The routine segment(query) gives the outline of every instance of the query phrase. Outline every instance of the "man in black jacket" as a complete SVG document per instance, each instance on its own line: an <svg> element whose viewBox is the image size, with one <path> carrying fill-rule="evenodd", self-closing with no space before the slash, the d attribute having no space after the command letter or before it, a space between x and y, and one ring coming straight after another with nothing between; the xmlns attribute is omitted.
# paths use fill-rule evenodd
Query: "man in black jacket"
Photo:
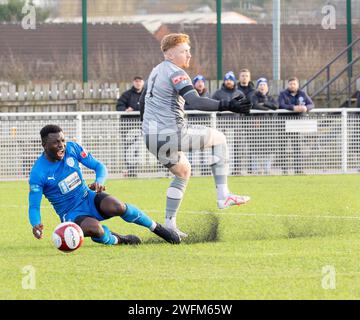
<svg viewBox="0 0 360 320"><path fill-rule="evenodd" d="M138 150L137 146L140 135L134 134L133 131L129 131L127 125L125 124L129 122L129 119L136 118L138 116L129 114L128 116L120 118L121 125L120 128L120 136L122 140L121 146L122 150L121 155L126 166L126 170L125 174L129 177L136 177L136 173L138 165L137 160ZM120 97L117 102L116 109L118 111L125 111L130 113L134 111L140 111L140 106L139 102L144 86L144 81L142 77L136 76L133 80L133 84L132 88L124 92ZM124 125L121 124L125 123Z"/></svg>
<svg viewBox="0 0 360 320"><path fill-rule="evenodd" d="M118 111L125 111L129 112L134 111L139 111L140 109L139 104L139 100L143 90L144 86L144 81L142 77L138 76L136 76L133 80L133 84L132 88L124 92L120 97L117 102L116 109Z"/></svg>
<svg viewBox="0 0 360 320"><path fill-rule="evenodd" d="M263 114L254 114L251 123L252 140L249 145L250 159L250 165L248 168L248 172L252 174L270 174L271 167L272 165L274 136L270 134L272 130L273 122L266 118L270 118L273 114L266 115L262 113ZM251 101L253 105L252 109L260 110L264 111L275 110L279 108L277 100L269 94L268 82L266 78L259 78L256 83L256 90L251 97Z"/></svg>
<svg viewBox="0 0 360 320"><path fill-rule="evenodd" d="M230 71L226 73L224 77L224 81L220 89L216 90L214 94L212 95L212 99L219 100L219 101L224 100L230 101L233 98L243 94L241 91L236 88L236 79L235 74L232 72L234 71Z"/></svg>
<svg viewBox="0 0 360 320"><path fill-rule="evenodd" d="M251 100L253 104L253 109L268 111L269 110L275 110L279 108L279 105L277 101L274 97L269 94L268 82L266 78L259 78L256 83L256 90L253 95L252 94Z"/></svg>
<svg viewBox="0 0 360 320"><path fill-rule="evenodd" d="M252 98L250 97L254 94L255 90L254 84L251 80L251 74L249 70L247 69L241 69L239 73L239 81L237 85L237 88L244 93L247 98L250 99Z"/></svg>

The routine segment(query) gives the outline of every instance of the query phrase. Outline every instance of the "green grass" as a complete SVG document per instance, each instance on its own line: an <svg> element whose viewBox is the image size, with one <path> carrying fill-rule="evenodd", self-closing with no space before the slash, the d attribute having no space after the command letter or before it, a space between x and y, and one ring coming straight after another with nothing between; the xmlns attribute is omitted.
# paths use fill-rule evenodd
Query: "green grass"
<svg viewBox="0 0 360 320"><path fill-rule="evenodd" d="M83 246L73 253L65 254L55 249L51 241L52 230L60 221L46 200L42 204L42 214L45 231L44 239L40 241L33 238L27 215L27 193L28 187L26 182L0 182L0 213L1 217L0 238L0 299L360 299L360 218L359 175L336 175L330 176L266 177L231 177L229 183L233 192L251 195L252 200L249 204L224 211L217 210L212 178L191 178L178 217L178 225L191 236L179 246L172 246L157 240L148 230L135 225L129 225L117 217L105 223L115 231L140 235L145 243L137 247L104 246L97 244L86 238ZM164 222L165 193L170 179L150 180L108 180L107 191L126 202L133 203L147 212L157 221ZM35 269L36 288L31 290L22 289L23 268L29 265ZM327 290L322 287L324 281L323 266L334 266L336 273L336 288Z"/></svg>

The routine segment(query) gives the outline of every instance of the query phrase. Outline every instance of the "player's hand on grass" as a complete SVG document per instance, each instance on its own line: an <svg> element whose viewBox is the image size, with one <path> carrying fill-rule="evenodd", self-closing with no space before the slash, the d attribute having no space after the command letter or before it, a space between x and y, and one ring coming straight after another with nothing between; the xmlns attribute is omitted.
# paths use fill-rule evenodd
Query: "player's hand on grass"
<svg viewBox="0 0 360 320"><path fill-rule="evenodd" d="M219 107L219 111L230 111L236 113L238 113L249 114L252 107L252 102L243 95L238 95L231 100L229 101L225 100L221 100Z"/></svg>
<svg viewBox="0 0 360 320"><path fill-rule="evenodd" d="M97 193L98 193L102 192L106 190L106 187L103 185L97 182L93 182L93 183L88 185L89 188Z"/></svg>
<svg viewBox="0 0 360 320"><path fill-rule="evenodd" d="M33 227L33 233L34 237L38 239L42 239L43 237L43 224L38 224Z"/></svg>

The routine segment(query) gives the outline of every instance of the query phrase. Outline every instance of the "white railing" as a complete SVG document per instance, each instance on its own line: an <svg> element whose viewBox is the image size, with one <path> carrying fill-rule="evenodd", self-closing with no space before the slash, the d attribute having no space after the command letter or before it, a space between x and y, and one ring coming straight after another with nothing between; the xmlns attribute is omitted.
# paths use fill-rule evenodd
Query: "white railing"
<svg viewBox="0 0 360 320"><path fill-rule="evenodd" d="M307 174L324 174L355 173L360 170L360 109L316 109L304 117L285 111L265 112L253 111L250 115L245 116L228 113L211 113L192 111L188 113L189 124L203 125L214 127L226 134L230 152L230 169L232 175L276 175L302 173ZM144 177L160 177L168 175L168 170L161 166L158 162L147 150L141 136L139 113L109 112L76 112L55 113L0 113L0 180L26 179L33 164L42 151L39 132L42 127L50 123L58 124L62 127L68 140L78 141L90 152L107 166L110 178L118 178L131 176ZM207 163L210 150L188 153L193 169L193 175L199 176L212 174ZM84 169L86 176L90 174L90 170Z"/></svg>
<svg viewBox="0 0 360 320"><path fill-rule="evenodd" d="M54 101L73 101L81 99L117 99L126 90L132 87L132 82L115 82L109 83L97 81L90 81L86 83L70 81L50 81L50 82L34 84L35 83L21 84L9 84L0 83L0 102L13 102ZM273 95L278 95L280 91L287 88L287 80L275 80L269 79L269 86L270 90ZM214 93L221 85L223 81L213 80L206 80L206 87L210 93ZM321 87L327 82L321 79L311 83L307 89L309 95L317 89ZM338 93L346 84L346 80L340 79L331 86L331 90ZM306 84L306 79L300 80L300 85ZM357 88L360 89L360 77L357 82Z"/></svg>

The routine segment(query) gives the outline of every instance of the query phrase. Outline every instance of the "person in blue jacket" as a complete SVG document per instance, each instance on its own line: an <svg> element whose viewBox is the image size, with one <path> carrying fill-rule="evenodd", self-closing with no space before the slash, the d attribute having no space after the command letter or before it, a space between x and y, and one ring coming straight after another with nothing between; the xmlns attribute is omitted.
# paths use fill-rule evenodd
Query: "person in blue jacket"
<svg viewBox="0 0 360 320"><path fill-rule="evenodd" d="M280 93L279 98L279 108L284 109L298 113L308 112L314 108L314 104L310 97L309 97L305 91L299 89L299 80L295 77L293 77L288 80L288 88Z"/></svg>
<svg viewBox="0 0 360 320"><path fill-rule="evenodd" d="M285 109L293 112L285 115L286 117L291 116L307 116L307 112L308 112L314 108L314 103L305 91L299 89L299 80L295 77L293 77L288 80L288 88L280 93L279 98L279 109ZM293 153L293 166L295 174L304 174L303 167L304 157L303 159L301 144L301 135L297 132L293 133L289 133L283 132L284 139L281 145L282 152L280 153L284 156L281 160L281 165L283 173L287 174L289 168L286 163L288 158L285 151L286 147L285 145L287 140L290 141L291 148Z"/></svg>
<svg viewBox="0 0 360 320"><path fill-rule="evenodd" d="M121 202L114 197L106 193L104 184L107 176L107 170L104 164L95 158L76 142L65 142L65 137L61 128L56 125L45 125L40 132L43 147L44 151L34 164L31 170L29 180L29 218L34 236L38 239L42 239L44 227L41 220L40 207L43 193L51 203L62 222L70 221L79 225L83 231L85 237L91 237L92 241L108 245L125 244L139 244L142 240L134 235L121 235L114 232L100 222L113 217L120 217L127 222L134 223L147 228L170 243L180 243L180 238L177 233L155 222L138 208L130 204ZM96 175L95 181L89 185L86 184L81 171L80 164L95 171Z"/></svg>

